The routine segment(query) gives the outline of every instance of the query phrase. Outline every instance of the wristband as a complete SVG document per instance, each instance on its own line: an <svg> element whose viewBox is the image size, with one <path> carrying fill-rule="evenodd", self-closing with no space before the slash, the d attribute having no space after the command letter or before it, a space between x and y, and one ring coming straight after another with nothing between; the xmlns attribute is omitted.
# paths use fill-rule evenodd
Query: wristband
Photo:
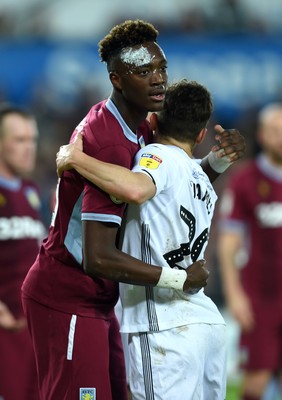
<svg viewBox="0 0 282 400"><path fill-rule="evenodd" d="M187 274L185 270L172 269L168 267L163 267L162 270L159 280L156 286L159 287L166 288L170 288L183 291L183 287L185 282L187 278Z"/></svg>
<svg viewBox="0 0 282 400"><path fill-rule="evenodd" d="M223 151L222 150L218 150L217 152L210 151L210 152L207 157L208 159L208 161L213 170L220 174L224 172L224 171L233 163L229 161L228 156L220 157L218 157L219 152Z"/></svg>

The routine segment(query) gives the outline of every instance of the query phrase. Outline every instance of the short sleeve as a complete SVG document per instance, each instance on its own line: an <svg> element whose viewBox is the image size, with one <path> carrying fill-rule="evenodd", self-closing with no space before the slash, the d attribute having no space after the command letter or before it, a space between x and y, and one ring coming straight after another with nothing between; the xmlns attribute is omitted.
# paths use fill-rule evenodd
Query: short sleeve
<svg viewBox="0 0 282 400"><path fill-rule="evenodd" d="M133 172L140 172L148 174L153 180L156 185L156 196L163 190L167 188L171 183L170 176L172 169L170 165L171 163L164 146L161 147L153 144L147 146L139 151L136 156L134 163Z"/></svg>
<svg viewBox="0 0 282 400"><path fill-rule="evenodd" d="M120 224L124 214L125 207L125 203L103 191L95 185L87 180L85 180L82 207L82 219L87 220L93 220L105 222L112 222ZM109 146L99 150L99 151L95 156L98 160L120 165L129 169L132 161L130 153L126 147L122 146L118 146Z"/></svg>

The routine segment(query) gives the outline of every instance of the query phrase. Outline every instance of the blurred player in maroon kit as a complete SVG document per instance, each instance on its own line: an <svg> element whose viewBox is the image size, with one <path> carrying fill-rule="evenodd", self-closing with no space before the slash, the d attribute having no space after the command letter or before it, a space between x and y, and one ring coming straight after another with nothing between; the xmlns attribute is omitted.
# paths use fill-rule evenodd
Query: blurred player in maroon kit
<svg viewBox="0 0 282 400"><path fill-rule="evenodd" d="M224 192L220 210L221 216L219 243L219 257L223 282L223 287L227 304L232 316L237 320L241 329L240 354L241 365L244 370L242 393L242 400L277 399L270 393L275 386L269 385L274 375L280 377L281 385L282 357L282 237L282 103L268 105L259 113L257 139L262 151L255 159L233 171ZM247 256L241 266L236 262L242 248ZM278 399L282 398L281 390Z"/></svg>
<svg viewBox="0 0 282 400"><path fill-rule="evenodd" d="M38 399L38 388L33 350L21 304L21 286L27 272L38 253L39 243L43 237L45 229L40 217L40 200L37 186L25 176L34 171L38 136L37 125L33 117L25 111L9 105L3 105L0 109L0 398L6 400L13 400L18 399L27 400Z"/></svg>

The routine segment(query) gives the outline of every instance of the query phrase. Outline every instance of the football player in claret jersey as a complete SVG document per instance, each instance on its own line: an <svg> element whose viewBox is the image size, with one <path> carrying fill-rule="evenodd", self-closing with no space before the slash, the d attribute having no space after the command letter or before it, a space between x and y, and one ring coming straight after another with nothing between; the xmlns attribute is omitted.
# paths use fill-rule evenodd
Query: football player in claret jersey
<svg viewBox="0 0 282 400"><path fill-rule="evenodd" d="M148 268L147 264L118 250L116 246L117 232L123 216L125 205L102 191L74 171L66 171L57 186L57 200L48 236L41 246L40 251L23 284L23 301L35 350L41 398L45 400L67 399L71 400L84 399L86 394L92 399L115 400L127 400L127 387L122 347L118 323L114 313L114 307L119 296L118 281L151 285L165 285L159 281L162 270L161 265ZM84 150L88 155L129 168L138 149L152 139L146 118L148 111L158 111L163 105L167 80L167 63L164 53L156 42L158 33L151 24L138 20L125 22L114 27L99 45L101 59L106 63L112 85L112 92L110 98L93 106L85 118L74 131L72 141L77 132L84 131ZM201 260L192 264L189 278L185 271L174 271L169 283L172 287L176 285L183 289L205 286L208 274Z"/></svg>
<svg viewBox="0 0 282 400"><path fill-rule="evenodd" d="M281 385L277 398L273 393L279 385L275 385L275 381L268 385L276 374L281 383L282 359L282 247L281 243L282 231L282 103L268 105L259 112L258 119L257 139L262 151L254 159L248 161L232 171L229 177L227 186L224 191L220 209L221 215L219 241L219 257L226 303L232 315L238 323L241 331L240 350L240 365L243 371L242 400L250 399L254 400L282 398ZM243 250L244 257L239 264L237 254Z"/></svg>
<svg viewBox="0 0 282 400"><path fill-rule="evenodd" d="M21 286L29 268L36 258L40 243L46 232L45 228L42 222L40 211L40 201L38 187L28 176L33 172L35 165L38 131L36 122L33 116L25 110L12 105L2 104L0 108L0 398L7 400L21 399L26 400L34 400L39 398L36 375L35 360L32 345L22 307L21 300Z"/></svg>
<svg viewBox="0 0 282 400"><path fill-rule="evenodd" d="M92 159L81 152L80 134L75 144L63 146L57 156L58 170L73 167L86 177L118 197L140 205L129 204L122 249L132 255L149 264L164 265L160 279L163 283L162 287L121 284L121 295L123 310L121 329L125 334L129 334L129 372L128 377L133 399L141 399L156 398L165 400L176 399L225 399L226 369L225 323L215 304L199 289L179 290L170 286L170 274L176 270L185 270L189 275L190 265L203 257L208 241L210 225L217 197L208 177L204 172L199 161L194 160L192 155L194 147L204 139L207 130L206 125L212 111L212 101L209 93L203 86L196 83L183 80L168 88L163 111L151 116L151 127L157 129L156 143L147 146L136 154L133 172ZM227 157L224 162L229 164L233 157Z"/></svg>

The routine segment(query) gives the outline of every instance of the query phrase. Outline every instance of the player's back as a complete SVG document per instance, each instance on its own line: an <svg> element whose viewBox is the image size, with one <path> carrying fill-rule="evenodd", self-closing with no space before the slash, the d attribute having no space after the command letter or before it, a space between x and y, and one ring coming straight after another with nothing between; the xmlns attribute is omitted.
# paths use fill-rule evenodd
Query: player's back
<svg viewBox="0 0 282 400"><path fill-rule="evenodd" d="M139 172L143 171L151 175L156 184L157 191L156 196L139 206L129 205L123 245L123 250L148 263L155 265L161 265L167 268L171 267L186 268L195 261L204 257L204 252L208 242L208 236L216 198L214 190L207 176L197 162L189 157L183 150L174 146L156 144L148 146L138 152L134 171ZM121 330L125 332L149 331L156 331L196 322L217 323L224 323L214 304L202 291L193 295L171 289L155 288L121 284L121 295L124 308L123 318Z"/></svg>

